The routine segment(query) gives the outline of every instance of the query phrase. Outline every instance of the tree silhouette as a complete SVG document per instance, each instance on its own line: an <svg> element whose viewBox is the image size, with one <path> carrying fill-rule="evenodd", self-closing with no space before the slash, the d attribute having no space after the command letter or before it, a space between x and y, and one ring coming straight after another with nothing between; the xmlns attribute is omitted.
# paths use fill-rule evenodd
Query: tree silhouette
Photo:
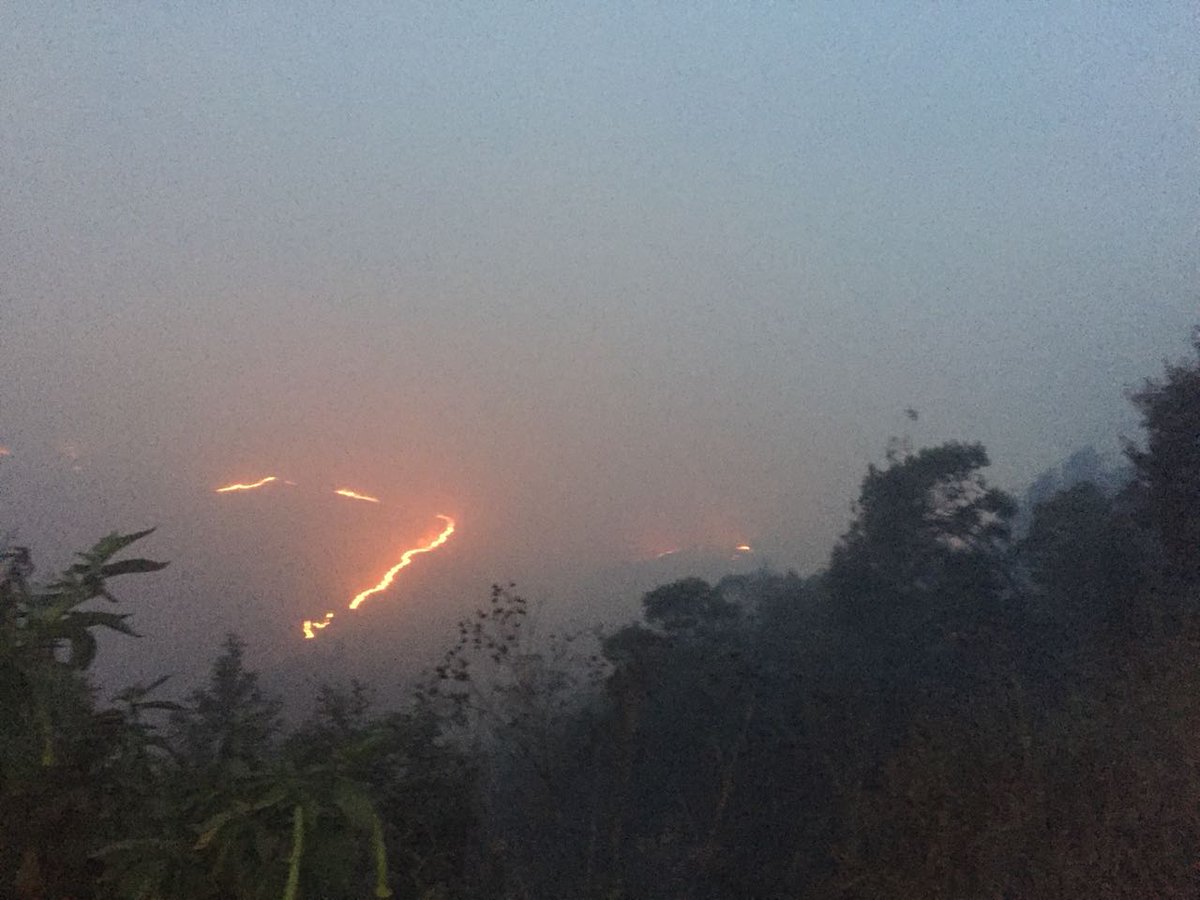
<svg viewBox="0 0 1200 900"><path fill-rule="evenodd" d="M1147 446L1143 450L1130 442L1125 450L1135 469L1137 486L1141 489L1149 516L1175 572L1190 580L1200 580L1200 331L1199 327L1193 334L1193 345L1197 358L1193 363L1168 364L1162 380L1148 380L1130 397L1141 413Z"/></svg>

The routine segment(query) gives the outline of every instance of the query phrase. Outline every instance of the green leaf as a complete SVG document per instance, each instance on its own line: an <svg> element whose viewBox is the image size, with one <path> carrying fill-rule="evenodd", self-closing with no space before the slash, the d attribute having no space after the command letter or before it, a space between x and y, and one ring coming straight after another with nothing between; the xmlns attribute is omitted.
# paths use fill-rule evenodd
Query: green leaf
<svg viewBox="0 0 1200 900"><path fill-rule="evenodd" d="M205 849L209 846L219 833L222 827L227 823L228 819L222 819L221 821L204 831L199 837L193 846L193 850L201 850Z"/></svg>
<svg viewBox="0 0 1200 900"><path fill-rule="evenodd" d="M374 827L378 817L373 805L361 786L345 780L338 780L333 784L332 795L334 802L345 817L353 826L364 831L371 831Z"/></svg>
<svg viewBox="0 0 1200 900"><path fill-rule="evenodd" d="M142 740L147 747L152 747L162 751L172 757L176 757L177 753L176 749L170 742L163 738L153 735L148 735Z"/></svg>
<svg viewBox="0 0 1200 900"><path fill-rule="evenodd" d="M383 834L382 823L378 816L375 815L371 832L371 843L375 864L376 873L375 897L384 900L394 895L388 886L388 868L386 854L386 847Z"/></svg>
<svg viewBox="0 0 1200 900"><path fill-rule="evenodd" d="M200 836L192 848L198 850L204 849L210 844L224 826L235 819L245 814L248 808L243 802L237 802L234 806L215 815L199 826Z"/></svg>
<svg viewBox="0 0 1200 900"><path fill-rule="evenodd" d="M90 631L82 630L70 635L70 655L68 661L70 667L81 670L88 668L94 659L97 651L97 641Z"/></svg>
<svg viewBox="0 0 1200 900"><path fill-rule="evenodd" d="M251 806L251 811L260 811L277 805L285 799L288 794L288 790L286 786L276 786Z"/></svg>
<svg viewBox="0 0 1200 900"><path fill-rule="evenodd" d="M149 694L167 682L172 677L169 673L156 679L149 684L144 686L140 686L140 689L143 695Z"/></svg>
<svg viewBox="0 0 1200 900"><path fill-rule="evenodd" d="M107 564L101 567L100 572L101 576L108 578L127 574L144 573L159 571L167 567L168 563L155 561L143 558L134 558Z"/></svg>
<svg viewBox="0 0 1200 900"><path fill-rule="evenodd" d="M186 707L176 702L170 701L136 701L132 704L139 710L160 710L174 712L179 712L184 711Z"/></svg>
<svg viewBox="0 0 1200 900"><path fill-rule="evenodd" d="M79 628L106 627L127 635L137 636L136 632L124 622L130 616L126 614L92 610L73 612L64 617L65 623L72 628Z"/></svg>
<svg viewBox="0 0 1200 900"><path fill-rule="evenodd" d="M121 535L115 532L103 538L84 556L89 560L102 561L109 559L119 551L153 532L154 527L146 530L127 535Z"/></svg>
<svg viewBox="0 0 1200 900"><path fill-rule="evenodd" d="M299 888L300 868L303 854L304 822L304 813L302 804L296 804L293 809L292 845L288 866L288 876L284 893L284 900L294 900L298 896Z"/></svg>

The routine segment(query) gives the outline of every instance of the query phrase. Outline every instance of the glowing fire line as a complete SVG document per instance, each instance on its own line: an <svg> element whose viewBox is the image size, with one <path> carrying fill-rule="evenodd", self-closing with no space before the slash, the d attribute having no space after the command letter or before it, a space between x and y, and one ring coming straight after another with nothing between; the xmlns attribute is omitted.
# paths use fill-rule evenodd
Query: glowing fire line
<svg viewBox="0 0 1200 900"><path fill-rule="evenodd" d="M456 529L454 519L440 514L435 517L446 523L444 529L427 544L407 550L401 555L400 561L390 568L375 585L360 592L347 604L350 610L356 610L368 598L389 588L399 572L410 565L415 556L433 551L445 544ZM225 493L255 490L280 480L278 476L271 475L250 483L234 483L214 489L216 493ZM305 639L314 639L317 632L328 627L336 614L328 610L320 620L303 620L302 629ZM380 504L379 498L357 492L347 487L333 490L336 495L350 499ZM654 555L658 559L679 553L678 547ZM736 552L744 553L753 552L751 546L743 543L734 548ZM0 445L0 457L11 453L7 447ZM295 482L284 480L284 484L295 485Z"/></svg>
<svg viewBox="0 0 1200 900"><path fill-rule="evenodd" d="M446 543L455 531L455 523L453 519L443 514L436 517L445 522L445 527L437 536L427 544L407 550L402 555L399 562L389 569L375 585L357 594L348 605L349 610L355 610L369 597L389 588L400 571L410 565L415 556L433 551ZM334 614L328 611L323 620L305 620L301 625L306 640L316 638L316 631L326 628Z"/></svg>
<svg viewBox="0 0 1200 900"><path fill-rule="evenodd" d="M224 493L238 491L244 491L256 489L264 486L269 483L274 482L278 480L277 476L272 475L261 479L259 481L251 483L236 483L214 489L216 493Z"/></svg>
<svg viewBox="0 0 1200 900"><path fill-rule="evenodd" d="M374 586L359 593L349 602L348 609L355 610L369 597L389 588L400 571L410 565L415 556L433 551L443 545L455 531L455 522L451 517L439 514L435 517L446 523L444 529L429 543L405 551L401 556L400 561L390 568ZM216 488L215 493L225 493L254 490L280 480L278 476L271 475L251 483L235 483ZM328 610L320 620L303 620L302 629L305 639L314 639L317 632L328 627L334 617L334 612ZM333 491L336 495L351 499L375 503L381 502L378 498L360 493L347 488L340 488ZM0 456L8 449L0 444ZM284 480L282 483L295 486L295 482Z"/></svg>
<svg viewBox="0 0 1200 900"><path fill-rule="evenodd" d="M375 497L358 493L350 489L335 489L334 494L351 499L365 501L375 503L380 503L379 499Z"/></svg>
<svg viewBox="0 0 1200 900"><path fill-rule="evenodd" d="M437 518L441 519L447 524L439 535L426 545L408 550L403 553L399 562L386 572L382 579L374 586L361 592L352 599L349 605L349 609L356 610L366 598L387 589L392 583L396 575L400 571L408 566L415 555L431 552L444 544L455 531L455 521L448 516L438 515Z"/></svg>
<svg viewBox="0 0 1200 900"><path fill-rule="evenodd" d="M325 614L324 619L315 621L311 620L304 620L302 627L305 638L310 639L315 638L315 630L320 630L326 628L334 617L334 613L331 611Z"/></svg>

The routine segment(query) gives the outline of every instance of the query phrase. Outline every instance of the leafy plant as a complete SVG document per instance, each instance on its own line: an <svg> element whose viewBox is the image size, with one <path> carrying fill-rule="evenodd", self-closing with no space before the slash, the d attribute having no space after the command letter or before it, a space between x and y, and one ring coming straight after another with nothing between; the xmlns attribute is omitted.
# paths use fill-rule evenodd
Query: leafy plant
<svg viewBox="0 0 1200 900"><path fill-rule="evenodd" d="M0 722L0 869L17 874L9 884L19 897L70 893L86 876L89 845L96 838L94 822L101 818L93 783L102 776L108 755L121 740L121 716L94 712L91 690L84 674L96 656L96 628L133 635L125 614L85 607L96 598L117 603L107 587L107 579L120 575L158 571L167 564L140 558L113 561L118 553L152 532L148 530L128 535L111 534L96 544L50 584L40 588L31 581L33 569L28 548L16 547L0 553Z"/></svg>

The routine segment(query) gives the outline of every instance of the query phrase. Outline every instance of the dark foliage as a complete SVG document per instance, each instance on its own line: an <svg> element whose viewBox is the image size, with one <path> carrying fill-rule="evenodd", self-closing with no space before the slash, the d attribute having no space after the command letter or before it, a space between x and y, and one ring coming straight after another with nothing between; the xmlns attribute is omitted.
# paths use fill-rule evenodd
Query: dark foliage
<svg viewBox="0 0 1200 900"><path fill-rule="evenodd" d="M216 898L392 896L410 898L836 898L1197 897L1200 889L1200 383L1200 335L1196 365L1176 365L1132 395L1147 428L1144 448L1130 446L1131 484L1084 451L1034 486L1015 541L1016 503L983 479L988 454L977 444L951 443L914 452L900 441L865 475L852 523L833 551L828 570L808 579L765 571L709 583L693 577L657 587L644 596L642 620L610 633L535 635L528 604L511 587L496 586L485 606L459 624L458 637L404 712L378 716L366 684L323 685L305 722L285 733L278 703L261 689L237 637L227 638L207 684L179 705L156 698L162 682L129 688L104 708L86 680L100 627L132 634L124 615L87 604L112 602L107 579L156 571L158 562L112 558L143 534L106 537L57 580L37 588L27 550L5 551L0 566L0 896Z"/></svg>
<svg viewBox="0 0 1200 900"><path fill-rule="evenodd" d="M1136 484L1142 491L1149 518L1161 541L1171 565L1177 573L1192 581L1200 581L1200 328L1192 336L1197 359L1193 364L1169 364L1162 380L1149 380L1130 397L1142 415L1147 444L1144 450L1130 443L1126 452L1135 468Z"/></svg>

